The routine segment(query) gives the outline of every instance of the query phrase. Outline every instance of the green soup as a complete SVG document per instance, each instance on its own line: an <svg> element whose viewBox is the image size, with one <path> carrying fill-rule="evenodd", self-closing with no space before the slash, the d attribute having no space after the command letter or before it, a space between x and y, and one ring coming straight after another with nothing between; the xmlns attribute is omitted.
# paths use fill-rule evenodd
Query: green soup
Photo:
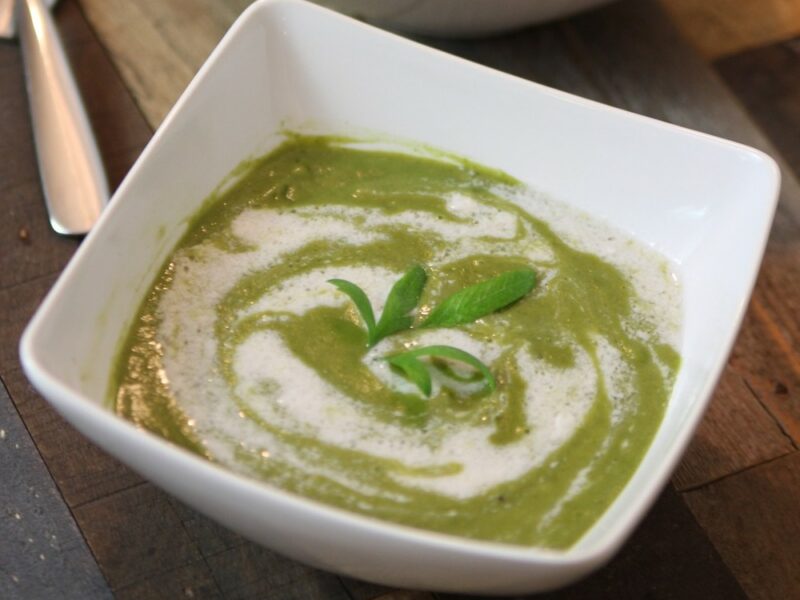
<svg viewBox="0 0 800 600"><path fill-rule="evenodd" d="M236 181L209 199L193 221L146 298L118 356L111 394L118 412L138 424L212 460L286 490L348 510L410 526L479 539L567 549L600 517L633 474L660 424L679 363L676 351L680 292L663 259L611 229L530 190L506 175L459 159L367 150L341 139L293 136L268 155L240 166ZM363 287L378 313L393 283L413 265L423 265L428 275L416 321L439 302L463 288L519 268L535 270L537 287L518 302L464 326L438 329L410 328L367 348L364 324L351 301L327 281L342 277ZM412 346L446 344L471 352L488 366L498 383L491 393L461 365L431 361L434 386L429 398L388 365L384 357Z"/></svg>

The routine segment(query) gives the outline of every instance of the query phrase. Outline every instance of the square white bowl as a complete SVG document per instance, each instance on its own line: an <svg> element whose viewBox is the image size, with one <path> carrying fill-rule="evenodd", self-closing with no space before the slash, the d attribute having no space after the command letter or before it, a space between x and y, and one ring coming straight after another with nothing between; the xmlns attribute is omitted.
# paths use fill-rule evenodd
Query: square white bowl
<svg viewBox="0 0 800 600"><path fill-rule="evenodd" d="M654 501L691 437L727 358L753 286L777 200L779 173L774 161L759 151L595 103L484 68L405 40L312 5L294 0L261 0L240 17L194 79L120 187L111 204L32 320L21 341L22 366L37 389L77 428L116 457L189 504L244 535L293 558L340 573L397 586L482 593L517 593L549 589L572 581L608 561ZM613 224L670 257L684 284L682 365L664 420L640 467L611 507L578 543L563 553L468 540L381 522L309 501L225 470L132 425L106 408L107 384L119 344L154 277L203 200L241 160L271 150L285 128L351 134L378 132L434 146L500 169L542 191Z"/></svg>

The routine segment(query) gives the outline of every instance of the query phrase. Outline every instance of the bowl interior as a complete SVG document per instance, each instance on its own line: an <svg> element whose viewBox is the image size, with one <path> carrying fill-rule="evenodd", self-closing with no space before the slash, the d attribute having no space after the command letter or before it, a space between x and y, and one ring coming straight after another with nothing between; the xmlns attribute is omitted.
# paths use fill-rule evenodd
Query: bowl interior
<svg viewBox="0 0 800 600"><path fill-rule="evenodd" d="M727 356L755 277L774 208L778 182L773 162L757 151L584 100L477 66L395 37L317 7L290 1L262 2L254 4L234 26L184 94L116 194L111 205L41 309L23 341L23 359L30 378L65 413L79 412L86 402L104 405L111 366L120 340L150 283L202 201L242 160L265 152L278 143L285 129L370 136L375 132L440 148L505 171L535 187L615 225L667 255L682 278L684 291L683 364L664 422L640 469L611 508L579 543L563 555L568 558L608 553L618 546L657 493L688 440ZM93 424L84 424L83 431L92 437Z"/></svg>

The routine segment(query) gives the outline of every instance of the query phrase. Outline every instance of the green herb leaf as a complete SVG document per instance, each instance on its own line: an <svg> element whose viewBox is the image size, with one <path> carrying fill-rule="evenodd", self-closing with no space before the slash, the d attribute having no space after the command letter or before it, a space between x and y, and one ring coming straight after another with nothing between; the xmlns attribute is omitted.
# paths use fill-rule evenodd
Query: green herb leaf
<svg viewBox="0 0 800 600"><path fill-rule="evenodd" d="M508 272L488 280L466 288L450 296L437 306L420 326L424 328L443 327L452 327L472 322L484 316L503 308L520 299L532 290L535 285L536 277L534 271L527 269L522 269Z"/></svg>
<svg viewBox="0 0 800 600"><path fill-rule="evenodd" d="M373 310L368 298L362 289L354 283L341 279L331 279L327 281L349 296L355 305L367 329L368 339L368 344L372 340L375 334L376 326Z"/></svg>
<svg viewBox="0 0 800 600"><path fill-rule="evenodd" d="M401 354L385 357L388 362L393 366L401 370L409 380L411 380L423 393L427 397L431 395L432 385L431 377L426 366L414 356L404 353Z"/></svg>
<svg viewBox="0 0 800 600"><path fill-rule="evenodd" d="M439 358L435 358L430 361L432 366L447 378L462 383L474 383L483 378L483 375L477 371L462 374L455 369L449 361Z"/></svg>
<svg viewBox="0 0 800 600"><path fill-rule="evenodd" d="M373 345L381 339L402 330L409 329L413 322L413 317L408 314L418 305L428 275L421 266L417 265L412 268L394 284L387 298L383 312L376 327L375 336L369 345Z"/></svg>
<svg viewBox="0 0 800 600"><path fill-rule="evenodd" d="M486 387L491 391L496 390L496 380L487 366L476 357L464 351L454 347L445 345L436 345L417 348L398 354L384 357L390 364L402 370L407 377L420 388L426 396L430 396L431 390L431 378L425 365L417 358L423 356L429 356L462 362L476 369L483 377L486 382Z"/></svg>

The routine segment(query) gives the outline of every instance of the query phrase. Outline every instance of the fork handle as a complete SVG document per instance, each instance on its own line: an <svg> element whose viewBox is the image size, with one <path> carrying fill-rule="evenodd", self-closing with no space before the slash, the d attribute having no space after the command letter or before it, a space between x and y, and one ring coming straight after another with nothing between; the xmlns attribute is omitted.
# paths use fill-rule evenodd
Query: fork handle
<svg viewBox="0 0 800 600"><path fill-rule="evenodd" d="M44 195L52 227L57 233L78 235L87 233L95 222L108 200L108 187L99 153L88 119L56 28L50 13L40 0L22 0L18 7L18 21L32 124Z"/></svg>

